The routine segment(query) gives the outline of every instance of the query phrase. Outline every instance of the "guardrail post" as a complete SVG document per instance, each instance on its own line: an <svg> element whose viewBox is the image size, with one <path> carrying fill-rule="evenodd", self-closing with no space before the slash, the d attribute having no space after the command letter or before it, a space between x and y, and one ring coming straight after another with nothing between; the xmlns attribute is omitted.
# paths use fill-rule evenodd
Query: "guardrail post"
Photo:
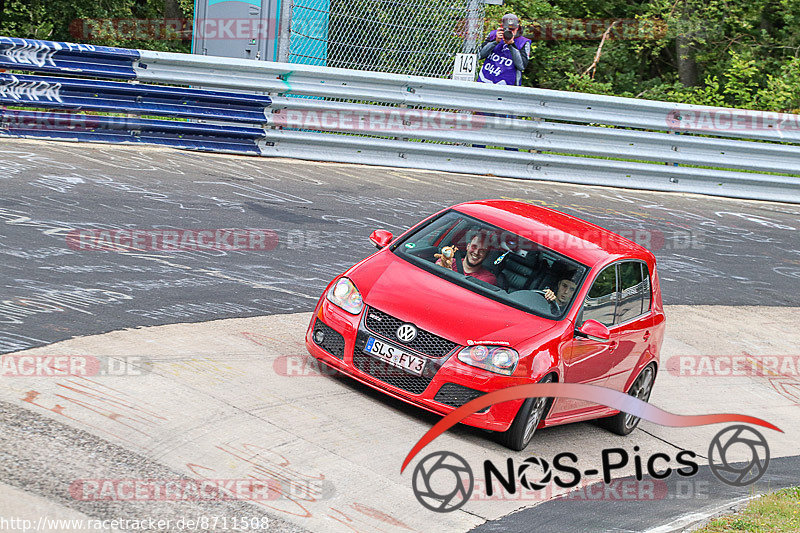
<svg viewBox="0 0 800 533"><path fill-rule="evenodd" d="M284 63L288 63L291 32L291 24L294 2L293 0L281 0L281 8L278 26L279 30L278 51L278 61Z"/></svg>

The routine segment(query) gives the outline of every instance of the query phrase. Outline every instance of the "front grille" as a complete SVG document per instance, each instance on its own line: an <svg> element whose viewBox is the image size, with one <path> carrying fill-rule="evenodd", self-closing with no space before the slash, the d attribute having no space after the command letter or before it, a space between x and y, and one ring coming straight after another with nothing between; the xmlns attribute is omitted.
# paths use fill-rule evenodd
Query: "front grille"
<svg viewBox="0 0 800 533"><path fill-rule="evenodd" d="M388 384L414 394L422 394L429 384L433 376L428 377L412 375L400 369L387 364L357 349L356 348L353 358L353 363L354 367Z"/></svg>
<svg viewBox="0 0 800 533"><path fill-rule="evenodd" d="M320 320L318 318L315 323L313 337L315 343L331 354L340 359L343 359L345 346L345 342L343 336L338 332ZM316 335L317 331L321 331L325 336L320 344L316 340Z"/></svg>
<svg viewBox="0 0 800 533"><path fill-rule="evenodd" d="M418 329L418 333L414 340L409 343L401 343L401 345L406 346L419 352L437 358L446 355L458 346L456 343L440 337L422 329ZM396 331L404 322L388 314L370 307L366 315L365 325L370 330L396 342L397 342Z"/></svg>
<svg viewBox="0 0 800 533"><path fill-rule="evenodd" d="M453 383L445 383L438 391L434 399L438 402L454 407L459 407L476 398L486 393ZM486 412L489 408L488 406L477 412Z"/></svg>

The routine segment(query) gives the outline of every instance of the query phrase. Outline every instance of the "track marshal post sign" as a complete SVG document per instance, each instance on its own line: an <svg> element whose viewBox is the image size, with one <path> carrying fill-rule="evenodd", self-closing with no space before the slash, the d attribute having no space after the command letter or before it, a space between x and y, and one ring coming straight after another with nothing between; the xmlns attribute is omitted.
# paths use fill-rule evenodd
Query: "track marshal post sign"
<svg viewBox="0 0 800 533"><path fill-rule="evenodd" d="M463 81L474 81L476 73L478 59L477 54L461 53L457 53L455 56L454 67L452 79Z"/></svg>

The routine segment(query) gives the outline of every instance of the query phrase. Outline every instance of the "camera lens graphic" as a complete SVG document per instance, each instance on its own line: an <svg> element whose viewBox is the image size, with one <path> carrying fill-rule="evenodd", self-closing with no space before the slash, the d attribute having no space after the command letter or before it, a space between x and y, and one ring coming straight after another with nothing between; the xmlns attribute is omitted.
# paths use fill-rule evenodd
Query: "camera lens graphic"
<svg viewBox="0 0 800 533"><path fill-rule="evenodd" d="M518 468L518 476L520 485L529 490L540 490L546 487L551 480L552 474L549 464L546 460L533 457L528 457Z"/></svg>
<svg viewBox="0 0 800 533"><path fill-rule="evenodd" d="M735 425L722 430L713 438L708 451L709 465L712 472L723 483L734 486L744 486L754 483L763 476L767 469L770 458L769 448L766 440L761 433L745 425ZM744 461L734 463L737 458L741 461L741 452L745 452Z"/></svg>
<svg viewBox="0 0 800 533"><path fill-rule="evenodd" d="M412 481L412 487L417 500L425 507L430 510L443 513L457 510L469 500L474 488L474 478L472 470L466 461L460 456L454 453L445 451L440 451L429 454L418 463L414 470Z"/></svg>

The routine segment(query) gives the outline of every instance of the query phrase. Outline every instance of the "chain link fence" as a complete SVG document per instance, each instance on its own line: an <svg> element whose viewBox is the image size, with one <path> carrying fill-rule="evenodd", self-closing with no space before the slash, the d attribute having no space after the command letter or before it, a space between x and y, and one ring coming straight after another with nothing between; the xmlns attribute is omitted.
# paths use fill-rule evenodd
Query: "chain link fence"
<svg viewBox="0 0 800 533"><path fill-rule="evenodd" d="M294 0L292 15L288 58L289 62L362 70L445 78L451 77L455 53L476 53L484 30L484 3L477 0Z"/></svg>

